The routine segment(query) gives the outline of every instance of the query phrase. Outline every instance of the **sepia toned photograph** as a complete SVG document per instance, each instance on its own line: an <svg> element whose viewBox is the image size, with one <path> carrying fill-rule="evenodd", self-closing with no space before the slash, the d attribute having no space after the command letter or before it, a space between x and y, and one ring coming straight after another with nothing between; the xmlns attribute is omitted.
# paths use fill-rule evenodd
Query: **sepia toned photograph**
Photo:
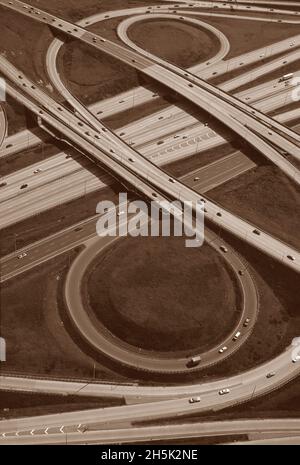
<svg viewBox="0 0 300 465"><path fill-rule="evenodd" d="M200 461L204 445L300 445L300 0L289 0L80 0L0 0L0 446L91 446L97 462Z"/></svg>

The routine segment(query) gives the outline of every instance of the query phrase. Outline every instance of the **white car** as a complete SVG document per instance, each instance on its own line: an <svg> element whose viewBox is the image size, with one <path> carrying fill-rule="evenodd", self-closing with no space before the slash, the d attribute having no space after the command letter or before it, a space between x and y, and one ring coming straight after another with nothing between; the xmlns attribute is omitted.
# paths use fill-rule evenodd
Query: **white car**
<svg viewBox="0 0 300 465"><path fill-rule="evenodd" d="M119 211L117 214L117 216L120 216L125 214L125 211Z"/></svg>
<svg viewBox="0 0 300 465"><path fill-rule="evenodd" d="M28 253L25 252L21 253L19 256L18 254L18 259L22 259L28 255L26 254Z"/></svg>
<svg viewBox="0 0 300 465"><path fill-rule="evenodd" d="M250 322L250 318L246 318L243 324L244 327L247 327L248 326Z"/></svg>
<svg viewBox="0 0 300 465"><path fill-rule="evenodd" d="M198 396L194 397L193 397L189 399L189 403L191 404L200 402L201 400L202 399Z"/></svg>
<svg viewBox="0 0 300 465"><path fill-rule="evenodd" d="M227 388L223 388L225 389L221 389L219 392L219 395L224 395L229 393L231 391Z"/></svg>
<svg viewBox="0 0 300 465"><path fill-rule="evenodd" d="M34 174L36 174L42 172L42 169L38 168L39 169L34 170Z"/></svg>
<svg viewBox="0 0 300 465"><path fill-rule="evenodd" d="M223 354L221 353L223 353L228 349L227 346L222 347L220 350L219 348L219 353Z"/></svg>
<svg viewBox="0 0 300 465"><path fill-rule="evenodd" d="M292 360L293 363L298 363L296 362L300 361L300 355L296 355Z"/></svg>

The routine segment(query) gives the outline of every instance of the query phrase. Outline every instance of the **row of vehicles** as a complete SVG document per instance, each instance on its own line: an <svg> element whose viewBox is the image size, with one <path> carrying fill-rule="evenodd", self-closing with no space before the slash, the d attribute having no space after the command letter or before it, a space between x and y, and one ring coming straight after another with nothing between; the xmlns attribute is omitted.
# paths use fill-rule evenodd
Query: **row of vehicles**
<svg viewBox="0 0 300 465"><path fill-rule="evenodd" d="M37 174L43 171L42 170L41 168L38 168L33 171L34 174ZM7 182L5 181L4 181L0 183L0 188L3 187L7 186ZM22 184L20 187L20 189L23 189L28 187L28 184Z"/></svg>
<svg viewBox="0 0 300 465"><path fill-rule="evenodd" d="M187 366L189 368L195 367L195 366L199 365L202 359L200 355L196 355L198 356L194 356L188 361ZM234 335L232 339L233 342L237 341L237 340L241 335L241 331L237 331ZM228 347L226 346L221 347L218 352L221 354L228 350ZM247 327L251 321L249 317L247 318L246 318L243 324L244 327Z"/></svg>

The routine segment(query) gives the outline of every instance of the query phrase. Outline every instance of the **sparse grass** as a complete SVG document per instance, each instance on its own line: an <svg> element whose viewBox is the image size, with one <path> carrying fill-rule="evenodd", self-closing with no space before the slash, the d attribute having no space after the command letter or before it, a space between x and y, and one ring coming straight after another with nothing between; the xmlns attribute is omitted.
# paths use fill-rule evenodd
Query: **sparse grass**
<svg viewBox="0 0 300 465"><path fill-rule="evenodd" d="M51 414L81 410L114 406L124 405L124 402L120 399L98 398L74 396L70 395L66 396L52 395L32 393L10 392L1 391L0 400L0 419L4 419L32 416Z"/></svg>
<svg viewBox="0 0 300 465"><path fill-rule="evenodd" d="M152 19L151 18L137 23L131 26L128 32L129 38L135 43L143 49L161 58L171 62L181 67L186 68L208 60L216 54L220 46L216 37L208 31L203 28L187 23L181 23L177 20L157 19Z"/></svg>
<svg viewBox="0 0 300 465"><path fill-rule="evenodd" d="M38 267L3 284L1 292L1 334L7 341L7 362L1 364L1 372L38 375L68 378L92 379L94 374L94 360L81 351L73 341L64 326L58 303L58 295L62 295L62 285L67 270L71 261L77 255L75 250L68 254L62 255ZM120 380L119 376L114 374L96 362L96 380Z"/></svg>
<svg viewBox="0 0 300 465"><path fill-rule="evenodd" d="M300 188L280 172L278 168L272 165L261 165L209 192L209 196L234 213L252 222L253 224L279 238L300 250L300 238L299 234L300 222Z"/></svg>
<svg viewBox="0 0 300 465"><path fill-rule="evenodd" d="M84 293L92 311L102 324L121 339L135 346L157 351L204 350L211 347L228 334L239 316L238 305L238 286L221 256L207 245L197 249L185 248L183 238L152 238L130 238L120 241L98 258L89 270L88 285Z"/></svg>

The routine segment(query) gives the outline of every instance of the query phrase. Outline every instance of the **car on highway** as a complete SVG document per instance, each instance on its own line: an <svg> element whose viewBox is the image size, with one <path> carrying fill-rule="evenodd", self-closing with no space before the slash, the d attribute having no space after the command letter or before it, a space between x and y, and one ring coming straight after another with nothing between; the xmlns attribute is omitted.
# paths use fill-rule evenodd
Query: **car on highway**
<svg viewBox="0 0 300 465"><path fill-rule="evenodd" d="M247 327L248 326L250 322L250 318L246 318L243 324L244 327Z"/></svg>
<svg viewBox="0 0 300 465"><path fill-rule="evenodd" d="M7 182L1 182L0 184L0 188L3 187L7 186Z"/></svg>
<svg viewBox="0 0 300 465"><path fill-rule="evenodd" d="M295 261L295 257L291 255L287 255L287 258L292 261Z"/></svg>
<svg viewBox="0 0 300 465"><path fill-rule="evenodd" d="M28 253L24 252L20 254L19 254L17 258L20 259L22 259L26 257L28 255L26 254Z"/></svg>
<svg viewBox="0 0 300 465"><path fill-rule="evenodd" d="M236 332L232 340L235 341L241 336L241 332L239 331L237 332Z"/></svg>
<svg viewBox="0 0 300 465"><path fill-rule="evenodd" d="M82 230L84 228L80 227L78 227L73 230L76 232L78 232Z"/></svg>
<svg viewBox="0 0 300 465"><path fill-rule="evenodd" d="M223 347L219 349L219 353L222 354L223 353L228 349L227 346L223 346Z"/></svg>
<svg viewBox="0 0 300 465"><path fill-rule="evenodd" d="M7 144L5 148L7 149L12 147L14 145L12 144L8 144L8 146Z"/></svg>
<svg viewBox="0 0 300 465"><path fill-rule="evenodd" d="M107 41L103 38L101 38L100 40L101 42L105 42Z"/></svg>
<svg viewBox="0 0 300 465"><path fill-rule="evenodd" d="M36 170L35 169L33 173L35 174L39 174L38 173L42 172L42 169L38 168Z"/></svg>
<svg viewBox="0 0 300 465"><path fill-rule="evenodd" d="M228 251L228 250L223 244L221 247L220 245L220 250L224 252L225 253L229 252Z"/></svg>
<svg viewBox="0 0 300 465"><path fill-rule="evenodd" d="M224 395L230 393L230 389L226 388L223 389L222 388L219 392L219 395Z"/></svg>
<svg viewBox="0 0 300 465"><path fill-rule="evenodd" d="M257 229L254 229L253 232L254 234L259 235L262 233Z"/></svg>
<svg viewBox="0 0 300 465"><path fill-rule="evenodd" d="M199 181L200 179L197 175L195 178L194 176L194 181Z"/></svg>
<svg viewBox="0 0 300 465"><path fill-rule="evenodd" d="M297 355L293 357L292 362L294 363L298 363L296 362L300 361L300 355Z"/></svg>
<svg viewBox="0 0 300 465"><path fill-rule="evenodd" d="M266 378L271 378L277 374L274 372L269 372L266 376Z"/></svg>
<svg viewBox="0 0 300 465"><path fill-rule="evenodd" d="M200 402L201 400L202 399L198 396L194 397L193 397L189 399L189 403L191 404Z"/></svg>
<svg viewBox="0 0 300 465"><path fill-rule="evenodd" d="M22 184L20 188L20 189L24 189L28 187L28 184Z"/></svg>
<svg viewBox="0 0 300 465"><path fill-rule="evenodd" d="M125 213L126 212L122 210L118 212L117 215L118 217L124 215Z"/></svg>
<svg viewBox="0 0 300 465"><path fill-rule="evenodd" d="M243 270L239 270L238 273L241 277L242 276L244 275L244 271Z"/></svg>

